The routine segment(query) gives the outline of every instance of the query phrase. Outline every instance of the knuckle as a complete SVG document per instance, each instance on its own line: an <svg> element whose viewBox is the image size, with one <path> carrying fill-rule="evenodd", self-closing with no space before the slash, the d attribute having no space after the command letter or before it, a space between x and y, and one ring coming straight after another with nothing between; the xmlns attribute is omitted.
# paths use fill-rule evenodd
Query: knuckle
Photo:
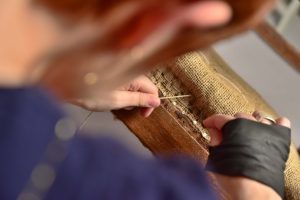
<svg viewBox="0 0 300 200"><path fill-rule="evenodd" d="M141 93L139 93L138 96L138 106L141 107L144 105L144 95Z"/></svg>
<svg viewBox="0 0 300 200"><path fill-rule="evenodd" d="M122 103L122 102L118 95L116 94L112 94L114 95L111 95L110 99L110 103L112 107L117 108L121 107Z"/></svg>

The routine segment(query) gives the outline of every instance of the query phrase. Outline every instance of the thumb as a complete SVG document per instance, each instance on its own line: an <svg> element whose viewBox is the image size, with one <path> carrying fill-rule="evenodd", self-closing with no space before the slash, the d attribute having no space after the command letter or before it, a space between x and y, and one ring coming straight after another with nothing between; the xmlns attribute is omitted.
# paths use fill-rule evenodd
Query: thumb
<svg viewBox="0 0 300 200"><path fill-rule="evenodd" d="M214 146L212 147L220 145L221 141L222 143L223 136L221 132L222 131L217 130L219 129L212 128L208 128L208 129L210 136L211 140L210 138L209 146Z"/></svg>
<svg viewBox="0 0 300 200"><path fill-rule="evenodd" d="M153 94L146 93L140 92L125 91L121 91L120 90L119 95L121 98L118 107L122 108L127 107L133 107L131 106L137 107L157 108L160 104L160 100L158 96Z"/></svg>
<svg viewBox="0 0 300 200"><path fill-rule="evenodd" d="M231 19L232 15L232 11L230 7L226 2L215 0L211 1L203 1L191 4L192 5L186 6L184 7L177 12L177 17L179 17L182 22L188 25L193 25L201 28L206 28L218 26L223 25L229 21Z"/></svg>
<svg viewBox="0 0 300 200"><path fill-rule="evenodd" d="M204 127L208 129L211 139L209 145L212 146L218 146L222 141L223 136L221 131L224 125L228 122L234 119L234 117L228 115L220 114L216 114L214 115L213 115L204 120L203 123Z"/></svg>

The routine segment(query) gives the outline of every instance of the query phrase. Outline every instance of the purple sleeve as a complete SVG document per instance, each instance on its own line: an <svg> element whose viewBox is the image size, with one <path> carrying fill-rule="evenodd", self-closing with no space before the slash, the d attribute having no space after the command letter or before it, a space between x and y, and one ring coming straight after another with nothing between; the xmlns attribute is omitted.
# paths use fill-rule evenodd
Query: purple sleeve
<svg viewBox="0 0 300 200"><path fill-rule="evenodd" d="M119 200L199 200L212 200L216 199L209 186L204 172L197 163L189 159L182 157L163 159L149 159L141 158L130 152L121 145L109 139L98 139L100 140L91 139L77 138L73 143L70 154L61 167L55 184L50 193L47 199L63 199L82 200L87 199L91 200L96 199Z"/></svg>
<svg viewBox="0 0 300 200"><path fill-rule="evenodd" d="M141 158L130 152L120 144L108 139L90 139L82 137L76 137L71 142L66 159L59 164L54 182L44 199L51 200L145 200L199 200L203 199L208 200L215 199L209 187L202 169L193 161L186 158L158 159L147 159ZM12 200L16 199L30 179L30 174L44 156L49 142L53 140L55 123L64 116L57 104L49 95L36 88L22 88L18 89L0 89L0 157L1 161L0 168L0 199Z"/></svg>

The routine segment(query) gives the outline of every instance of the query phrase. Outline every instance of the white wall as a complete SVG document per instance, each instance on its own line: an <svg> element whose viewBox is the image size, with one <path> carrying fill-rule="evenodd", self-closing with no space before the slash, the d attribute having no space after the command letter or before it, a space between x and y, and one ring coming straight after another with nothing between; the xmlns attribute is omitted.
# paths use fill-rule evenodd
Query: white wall
<svg viewBox="0 0 300 200"><path fill-rule="evenodd" d="M294 140L300 146L300 73L295 71L283 60L266 45L255 33L251 32L220 43L215 46L217 50L232 68L237 72L269 102L281 115L286 116L292 121L292 132ZM289 23L284 32L284 37L300 51L300 20L297 16Z"/></svg>

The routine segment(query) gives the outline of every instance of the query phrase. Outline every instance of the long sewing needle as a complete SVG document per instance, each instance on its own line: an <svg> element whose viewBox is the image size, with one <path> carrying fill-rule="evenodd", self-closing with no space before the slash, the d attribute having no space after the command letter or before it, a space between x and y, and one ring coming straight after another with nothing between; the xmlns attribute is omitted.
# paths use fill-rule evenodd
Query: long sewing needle
<svg viewBox="0 0 300 200"><path fill-rule="evenodd" d="M90 111L87 115L83 121L80 125L78 129L78 131L81 131L87 123L90 118L94 112L92 111ZM172 96L164 97L160 97L161 100L168 99L183 98L191 97L191 95L179 95L177 96Z"/></svg>
<svg viewBox="0 0 300 200"><path fill-rule="evenodd" d="M160 97L161 100L166 99L171 99L180 98L184 98L191 97L191 95L179 95L177 96L172 96L164 97Z"/></svg>

